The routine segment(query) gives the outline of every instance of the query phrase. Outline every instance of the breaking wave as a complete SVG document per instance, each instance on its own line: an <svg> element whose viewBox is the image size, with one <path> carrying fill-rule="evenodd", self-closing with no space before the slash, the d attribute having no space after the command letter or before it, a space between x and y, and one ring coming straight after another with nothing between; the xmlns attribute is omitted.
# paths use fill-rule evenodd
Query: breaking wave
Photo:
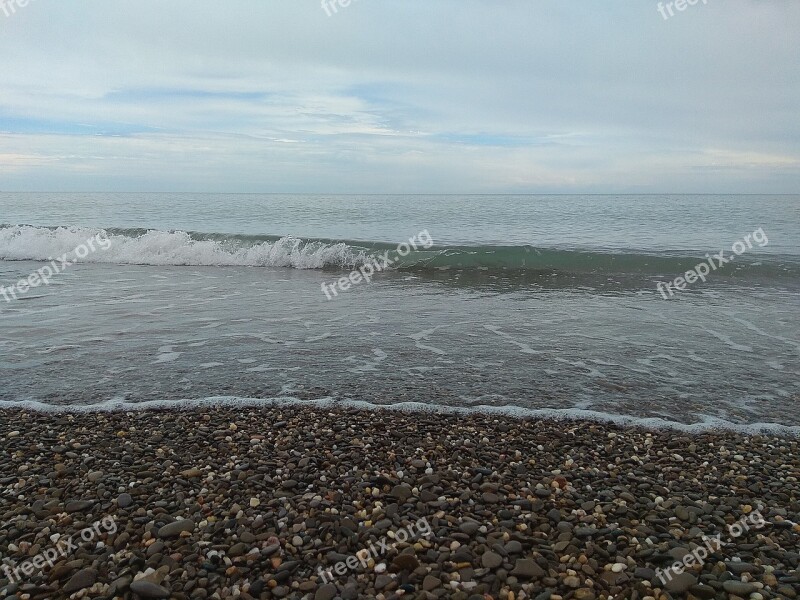
<svg viewBox="0 0 800 600"><path fill-rule="evenodd" d="M303 269L350 269L355 268L387 252L397 260L393 267L405 270L457 270L492 272L512 271L523 272L638 274L642 275L681 274L704 260L704 250L689 254L542 248L526 245L514 246L492 245L477 246L457 245L435 245L427 249L420 247L403 258L392 253L398 245L384 242L317 239L304 239L293 236L263 236L115 228L105 229L66 226L42 227L23 225L0 225L0 260L27 260L46 261L66 253L71 255L74 249L98 234L112 241L108 250L97 250L80 261L118 264L280 267ZM763 275L775 277L798 276L800 265L795 257L759 253L758 255L736 257L736 262L717 272L720 276Z"/></svg>

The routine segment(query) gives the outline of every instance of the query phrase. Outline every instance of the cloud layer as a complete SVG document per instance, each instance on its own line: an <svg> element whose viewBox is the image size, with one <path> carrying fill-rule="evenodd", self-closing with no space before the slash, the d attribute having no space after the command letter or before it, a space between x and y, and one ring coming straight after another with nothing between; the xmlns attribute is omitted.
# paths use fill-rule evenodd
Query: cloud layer
<svg viewBox="0 0 800 600"><path fill-rule="evenodd" d="M460 0L356 0L329 16L317 0L239 0L227 3L198 0L82 0L72 3L36 0L0 19L0 50L5 59L0 75L0 189L67 191L401 192L542 192L797 192L800 188L800 62L797 57L800 3L787 0L707 0L663 20L657 2L614 0L590 5L576 0Z"/></svg>

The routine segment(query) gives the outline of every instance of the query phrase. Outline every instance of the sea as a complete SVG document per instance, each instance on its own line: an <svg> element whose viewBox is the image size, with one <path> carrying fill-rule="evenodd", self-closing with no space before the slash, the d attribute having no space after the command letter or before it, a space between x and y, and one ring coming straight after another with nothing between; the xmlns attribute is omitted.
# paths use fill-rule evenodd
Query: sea
<svg viewBox="0 0 800 600"><path fill-rule="evenodd" d="M800 195L337 195L158 193L4 193L0 195L0 406L54 411L127 410L219 404L310 403L324 407L347 406L589 419L695 431L721 429L800 434Z"/></svg>

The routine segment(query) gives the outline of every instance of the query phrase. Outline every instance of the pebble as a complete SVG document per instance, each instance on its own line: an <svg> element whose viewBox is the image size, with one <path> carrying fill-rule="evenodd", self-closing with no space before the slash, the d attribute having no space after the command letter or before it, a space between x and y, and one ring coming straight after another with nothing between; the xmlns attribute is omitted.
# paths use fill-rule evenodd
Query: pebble
<svg viewBox="0 0 800 600"><path fill-rule="evenodd" d="M681 594L686 592L689 588L697 583L697 578L693 575L684 571L683 573L673 574L672 578L669 578L664 586L665 589L671 593L676 594Z"/></svg>
<svg viewBox="0 0 800 600"><path fill-rule="evenodd" d="M195 527L195 523L190 520L178 520L176 521L165 525L158 530L157 535L160 538L168 538L177 536L184 532L189 532L193 531Z"/></svg>
<svg viewBox="0 0 800 600"><path fill-rule="evenodd" d="M503 559L500 555L490 551L483 554L481 558L481 563L483 567L491 569L497 568L503 564Z"/></svg>
<svg viewBox="0 0 800 600"><path fill-rule="evenodd" d="M511 574L524 579L542 579L547 573L532 559L518 559L516 562Z"/></svg>
<svg viewBox="0 0 800 600"><path fill-rule="evenodd" d="M63 591L68 594L91 587L96 582L98 575L97 569L87 568L81 570L71 577L67 583L63 586Z"/></svg>
<svg viewBox="0 0 800 600"><path fill-rule="evenodd" d="M332 600L337 594L337 590L336 586L330 583L326 583L328 584L324 584L318 588L314 596L314 600Z"/></svg>
<svg viewBox="0 0 800 600"><path fill-rule="evenodd" d="M156 599L169 598L171 594L169 590L159 585L149 581L143 580L135 581L130 584L130 590L142 598L151 599Z"/></svg>
<svg viewBox="0 0 800 600"><path fill-rule="evenodd" d="M735 594L741 596L745 596L760 589L755 584L732 580L727 580L729 581L724 581L722 585L724 590L730 594Z"/></svg>
<svg viewBox="0 0 800 600"><path fill-rule="evenodd" d="M607 600L612 597L662 600L687 596L711 600L719 596L756 600L798 597L798 535L800 451L797 439L762 435L653 431L585 421L547 421L476 414L379 413L342 407L214 407L195 410L73 414L44 414L9 408L0 424L0 488L9 490L0 503L0 546L5 562L17 564L72 536L106 516L114 518L115 532L100 530L50 567L35 571L4 597L54 600L125 597L186 600L294 598L302 599L457 600ZM701 536L720 534L726 543L711 559L662 584L655 573L702 544ZM343 574L319 575L362 550L379 547L382 540L387 547ZM768 524L732 538L726 527L760 509ZM410 530L424 516L430 528Z"/></svg>

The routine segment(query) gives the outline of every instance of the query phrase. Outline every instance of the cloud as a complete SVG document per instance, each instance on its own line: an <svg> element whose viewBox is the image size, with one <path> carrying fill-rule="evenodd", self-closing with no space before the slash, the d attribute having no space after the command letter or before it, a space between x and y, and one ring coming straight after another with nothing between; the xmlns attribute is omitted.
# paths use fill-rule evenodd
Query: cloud
<svg viewBox="0 0 800 600"><path fill-rule="evenodd" d="M0 13L0 50L6 61L0 73L0 181L2 189L360 192L796 192L800 179L800 125L795 114L800 82L795 39L800 20L798 3L731 0L696 5L664 22L654 2L631 3L615 0L593 6L560 0L488 2L358 0L329 17L318 2L244 0L229 4L193 0L60 3L36 0L7 18Z"/></svg>

